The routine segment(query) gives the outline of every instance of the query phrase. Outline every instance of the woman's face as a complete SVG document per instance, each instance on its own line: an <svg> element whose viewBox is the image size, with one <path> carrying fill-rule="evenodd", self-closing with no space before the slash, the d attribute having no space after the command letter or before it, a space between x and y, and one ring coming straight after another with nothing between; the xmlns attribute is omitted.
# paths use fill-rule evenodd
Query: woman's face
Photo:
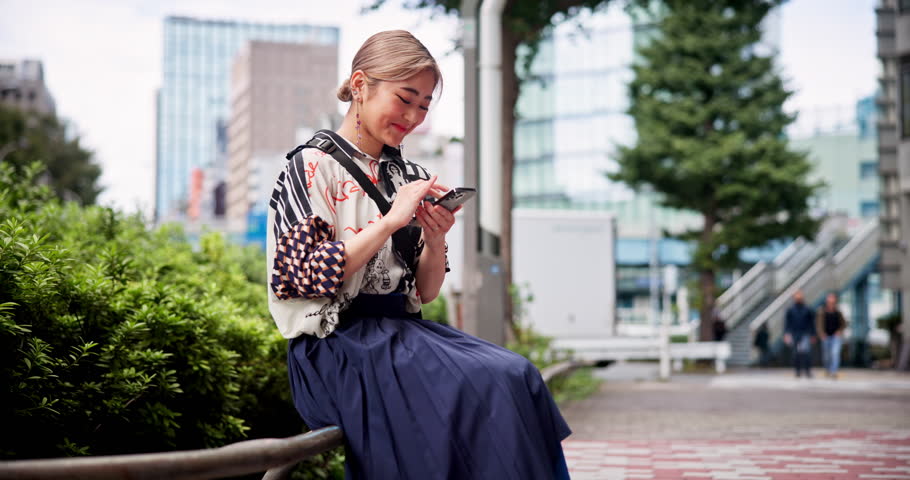
<svg viewBox="0 0 910 480"><path fill-rule="evenodd" d="M400 81L379 81L366 88L360 112L364 137L368 136L382 144L396 147L402 143L403 138L423 122L428 111L436 81L432 71L425 70L408 79Z"/></svg>

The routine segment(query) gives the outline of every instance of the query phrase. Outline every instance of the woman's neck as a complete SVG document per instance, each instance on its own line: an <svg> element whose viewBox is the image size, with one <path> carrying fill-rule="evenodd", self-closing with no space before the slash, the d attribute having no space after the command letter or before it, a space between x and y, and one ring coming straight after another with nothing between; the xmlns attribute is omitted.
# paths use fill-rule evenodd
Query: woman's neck
<svg viewBox="0 0 910 480"><path fill-rule="evenodd" d="M358 134L356 113L350 108L343 121L341 126L336 132L353 145L357 146L361 151L374 158L379 159L381 155L383 144L375 139L367 133L364 127L360 125L360 141L358 146Z"/></svg>

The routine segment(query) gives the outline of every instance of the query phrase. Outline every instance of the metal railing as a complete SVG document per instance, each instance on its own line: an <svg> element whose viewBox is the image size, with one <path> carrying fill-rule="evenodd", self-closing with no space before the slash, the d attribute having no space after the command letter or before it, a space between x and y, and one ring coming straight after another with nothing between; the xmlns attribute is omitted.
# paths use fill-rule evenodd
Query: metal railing
<svg viewBox="0 0 910 480"><path fill-rule="evenodd" d="M297 464L308 458L343 445L343 432L338 426L330 426L292 437L281 439L259 439L240 442L217 448L200 450L90 457L0 461L0 479L33 480L64 480L165 479L169 480L212 479L244 475L266 471L263 480L286 480ZM544 368L541 372L544 382L549 384L553 379L570 374L579 368L608 366L612 361L567 361Z"/></svg>
<svg viewBox="0 0 910 480"><path fill-rule="evenodd" d="M760 262L756 264L726 290L717 300L718 311L729 329L733 329L759 305L789 289L815 262L829 253L846 231L846 221L844 217L837 216L828 219L823 224L814 241L810 242L803 238L798 238L785 247L770 263Z"/></svg>
<svg viewBox="0 0 910 480"><path fill-rule="evenodd" d="M259 439L240 442L218 448L201 450L91 457L9 461L0 463L0 479L29 479L52 480L77 479L166 479L170 480L189 479L209 479L236 476L266 471L265 479L274 480L285 479L299 461L342 445L343 433L339 427L332 426L283 439Z"/></svg>
<svg viewBox="0 0 910 480"><path fill-rule="evenodd" d="M750 323L750 330L754 331L767 322L772 336L782 334L784 312L792 301L792 295L798 290L802 290L808 304L817 301L825 292L844 288L875 259L878 247L879 235L879 224L877 220L872 220L858 231L845 246L832 257L820 258L784 291Z"/></svg>

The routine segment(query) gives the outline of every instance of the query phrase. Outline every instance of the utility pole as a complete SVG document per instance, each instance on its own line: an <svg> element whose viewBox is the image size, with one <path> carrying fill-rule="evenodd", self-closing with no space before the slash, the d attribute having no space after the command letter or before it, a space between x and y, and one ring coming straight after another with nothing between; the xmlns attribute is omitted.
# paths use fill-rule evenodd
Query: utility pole
<svg viewBox="0 0 910 480"><path fill-rule="evenodd" d="M479 192L476 201L466 203L463 211L464 231L464 262L462 309L463 328L468 333L500 345L505 343L504 300L508 294L505 290L498 241L498 231L485 228L481 218L489 218L492 211L499 215L501 187L494 175L481 175L481 171L489 170L489 161L501 163L501 159L485 156L481 159L480 122L501 121L499 104L501 98L486 99L494 106L495 116L478 110L480 94L489 96L492 92L480 93L478 46L480 28L478 14L481 0L462 0L461 6L462 24L462 42L464 61L465 126L464 131L464 169L465 186L476 186ZM488 127L484 127L485 133L484 142L490 142ZM487 162L482 167L480 160Z"/></svg>

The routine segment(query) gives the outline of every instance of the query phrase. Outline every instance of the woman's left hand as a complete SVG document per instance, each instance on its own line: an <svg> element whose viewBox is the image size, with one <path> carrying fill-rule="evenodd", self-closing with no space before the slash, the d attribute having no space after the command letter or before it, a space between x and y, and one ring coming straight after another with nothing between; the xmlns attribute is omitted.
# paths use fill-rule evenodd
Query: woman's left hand
<svg viewBox="0 0 910 480"><path fill-rule="evenodd" d="M446 234L455 223L455 218L452 212L441 206L437 205L432 205L425 201L424 205L417 208L416 215L418 222L423 229L423 238L425 243L432 247L443 246Z"/></svg>

